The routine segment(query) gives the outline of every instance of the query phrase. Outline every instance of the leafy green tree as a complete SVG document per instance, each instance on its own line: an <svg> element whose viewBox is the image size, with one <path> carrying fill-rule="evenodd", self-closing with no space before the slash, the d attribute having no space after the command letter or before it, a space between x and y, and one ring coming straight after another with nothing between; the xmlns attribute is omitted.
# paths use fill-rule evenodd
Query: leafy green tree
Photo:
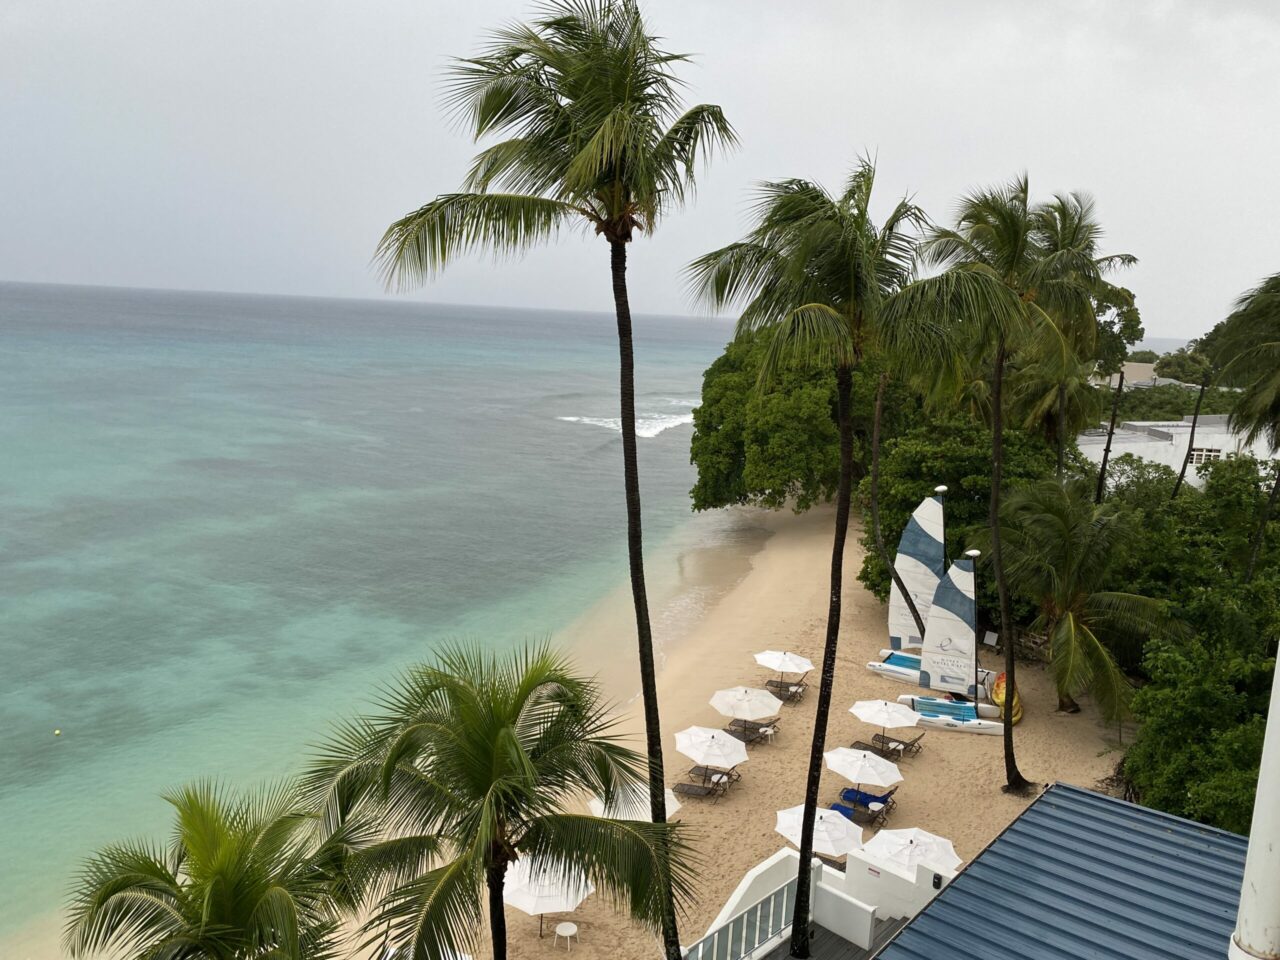
<svg viewBox="0 0 1280 960"><path fill-rule="evenodd" d="M1047 356L1030 358L1011 377L1011 406L1024 429L1040 431L1057 453L1057 476L1060 482L1064 475L1067 449L1081 431L1098 423L1103 413L1102 394L1092 382L1095 366L1092 361L1083 361L1072 351L1050 350Z"/></svg>
<svg viewBox="0 0 1280 960"><path fill-rule="evenodd" d="M329 866L339 854L345 837L318 840L315 825L295 787L289 785L239 798L208 782L188 786L164 796L175 812L174 835L166 847L140 841L109 846L88 860L74 884L63 945L72 958L99 954L130 960L324 960L340 956L338 899Z"/></svg>
<svg viewBox="0 0 1280 960"><path fill-rule="evenodd" d="M1156 351L1147 349L1139 349L1141 350L1131 351L1124 359L1136 363L1155 363L1159 360L1160 356Z"/></svg>
<svg viewBox="0 0 1280 960"><path fill-rule="evenodd" d="M853 476L853 371L860 365L869 344L904 346L916 328L903 322L888 330L878 323L882 298L901 287L911 274L915 250L912 232L925 223L923 213L904 198L878 226L869 213L876 172L870 161L861 160L838 196L807 180L788 180L763 184L756 203L756 224L745 239L700 257L690 267L691 284L698 297L717 307L741 303L740 331L768 334L768 348L761 371L761 385L767 387L777 372L790 365L834 372L840 457L827 629L802 819L799 874L790 955L802 958L809 956L810 862L822 761L839 641L843 567Z"/></svg>
<svg viewBox="0 0 1280 960"><path fill-rule="evenodd" d="M1096 324L1094 359L1099 373L1109 375L1119 372L1125 359L1139 362L1153 362L1156 358L1154 351L1130 351L1131 346L1143 338L1144 330L1134 296L1128 289L1110 283L1094 293L1094 308ZM1149 354L1151 358L1144 360L1139 359Z"/></svg>
<svg viewBox="0 0 1280 960"><path fill-rule="evenodd" d="M1224 381L1242 388L1231 414L1231 426L1242 431L1249 444L1260 438L1266 439L1273 455L1280 450L1280 276L1278 272L1238 299L1232 314L1211 334L1210 355L1221 367ZM1251 580L1256 569L1258 557L1280 490L1280 467L1277 463L1270 491L1261 508L1249 559L1244 574L1245 582Z"/></svg>
<svg viewBox="0 0 1280 960"><path fill-rule="evenodd" d="M1079 712L1074 698L1087 689L1092 692L1107 719L1118 720L1126 711L1130 685L1112 651L1126 645L1138 648L1154 632L1176 632L1166 602L1131 593L1105 589L1115 583L1118 563L1138 532L1133 516L1116 502L1094 505L1089 480L1077 479L1064 483L1048 479L1014 490L1003 506L1003 531L1010 582L1015 590L1035 605L1037 614L1029 629L1048 638L1051 665L1062 711Z"/></svg>
<svg viewBox="0 0 1280 960"><path fill-rule="evenodd" d="M1114 266L1135 262L1129 255L1099 256L1101 230L1094 215L1092 201L1082 193L1056 197L1047 203L1032 205L1025 175L1009 183L976 192L962 199L954 229L936 229L921 248L926 262L942 271L911 283L889 301L884 312L889 323L909 318L959 326L965 345L988 359L991 367L992 469L989 503L991 558L999 597L1001 632L1006 655L1005 670L1010 689L1017 689L1010 598L1000 531L1000 508L1003 484L1004 380L1010 358L1030 344L1040 346L1057 338L1065 344L1087 338L1087 325L1095 319L1095 295L1105 287L1104 274ZM1013 745L1013 696L1006 699L1004 739L1006 787L1021 792L1031 785L1018 769Z"/></svg>
<svg viewBox="0 0 1280 960"><path fill-rule="evenodd" d="M1184 346L1176 351L1162 355L1154 363L1157 376L1175 379L1187 384L1200 384L1210 376L1212 369L1210 359L1191 347Z"/></svg>
<svg viewBox="0 0 1280 960"><path fill-rule="evenodd" d="M1179 420L1193 413L1198 392L1176 385L1163 385L1146 388L1132 388L1127 384L1119 402L1118 415L1120 421L1146 421ZM1205 391L1201 415L1220 415L1230 413L1238 396L1232 391L1211 386ZM1102 390L1104 404L1110 406L1113 391L1104 386Z"/></svg>
<svg viewBox="0 0 1280 960"><path fill-rule="evenodd" d="M641 757L623 745L595 682L579 676L568 661L541 646L497 655L468 645L442 650L433 663L412 669L382 697L380 713L342 726L305 780L330 824L367 820L377 824L377 833L351 853L344 871L351 899L368 913L365 928L371 941L383 939L413 960L440 960L474 948L486 900L494 960L505 958L507 944L503 892L507 867L521 857L533 857L554 877L570 882L588 880L636 919L660 931L670 889L682 900L690 894L689 854L678 825L599 818L564 811L583 793L595 793L610 803L620 790L643 781Z"/></svg>
<svg viewBox="0 0 1280 960"><path fill-rule="evenodd" d="M757 388L769 344L767 335L745 332L731 341L704 374L701 405L695 409L690 457L697 470L697 480L690 493L695 511L750 503L778 510L789 502L798 513L835 497L839 476L839 440L836 421L836 379L833 371L788 365L777 371L767 392ZM870 417L879 375L886 365L872 352L852 374L852 422L855 477L863 477L870 467ZM896 436L913 421L920 405L914 393L898 380L890 383L884 429L887 436Z"/></svg>
<svg viewBox="0 0 1280 960"><path fill-rule="evenodd" d="M914 508L940 484L949 486L945 496L947 557L954 558L973 545L977 535L987 524L992 465L990 430L977 421L954 417L926 417L900 436L886 442L881 475L881 510L885 538L896 544ZM1011 487L1052 476L1055 456L1041 437L1012 427L1004 431L1005 477ZM861 540L867 548L858 579L881 600L888 598L890 577L881 555L873 547L869 530ZM998 624L998 598L990 577L979 577L977 599L981 618ZM1019 622L1035 614L1014 597L1014 615ZM858 497L865 503L869 495L869 479L862 480Z"/></svg>
<svg viewBox="0 0 1280 960"><path fill-rule="evenodd" d="M735 133L717 105L682 106L675 69L689 57L664 51L645 25L637 0L548 0L532 24L517 23L496 31L482 55L455 62L447 98L478 139L493 135L506 136L476 156L462 192L443 194L390 226L376 251L389 283L404 285L422 281L464 252L481 249L509 255L546 241L568 226L587 228L608 244L620 356L620 397L629 565L636 619L650 776L650 801L655 822L665 821L664 778L652 640L643 563L641 509L636 451L632 322L626 276L627 246L637 232L652 233L664 215L681 205L693 188L698 164L717 148L735 144ZM679 960L679 939L672 910L663 933L667 960Z"/></svg>

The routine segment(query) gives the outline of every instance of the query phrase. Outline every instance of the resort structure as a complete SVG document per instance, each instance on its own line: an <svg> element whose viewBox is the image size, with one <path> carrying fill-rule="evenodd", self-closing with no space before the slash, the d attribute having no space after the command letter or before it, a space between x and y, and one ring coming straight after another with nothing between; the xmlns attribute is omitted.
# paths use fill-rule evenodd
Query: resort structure
<svg viewBox="0 0 1280 960"><path fill-rule="evenodd" d="M1125 453L1179 470L1192 442L1192 417L1188 416L1176 421L1126 421L1118 424L1111 440L1110 462ZM1201 415L1196 424L1187 481L1198 486L1202 483L1194 468L1200 465L1233 456L1250 455L1266 463L1272 454L1264 437L1248 444L1240 433L1231 429L1228 415ZM1076 438L1081 452L1093 464L1100 464L1107 441L1106 428L1090 429Z"/></svg>

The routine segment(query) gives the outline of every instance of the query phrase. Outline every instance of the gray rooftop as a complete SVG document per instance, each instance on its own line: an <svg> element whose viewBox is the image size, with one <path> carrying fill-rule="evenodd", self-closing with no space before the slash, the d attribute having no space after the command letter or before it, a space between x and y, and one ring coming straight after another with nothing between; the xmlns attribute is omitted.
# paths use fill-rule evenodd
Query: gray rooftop
<svg viewBox="0 0 1280 960"><path fill-rule="evenodd" d="M945 960L974 957L990 960L1084 960L1098 958L1129 960L1222 960L1233 929L1247 846L1246 838L1059 782L1038 798L876 956L881 960Z"/></svg>

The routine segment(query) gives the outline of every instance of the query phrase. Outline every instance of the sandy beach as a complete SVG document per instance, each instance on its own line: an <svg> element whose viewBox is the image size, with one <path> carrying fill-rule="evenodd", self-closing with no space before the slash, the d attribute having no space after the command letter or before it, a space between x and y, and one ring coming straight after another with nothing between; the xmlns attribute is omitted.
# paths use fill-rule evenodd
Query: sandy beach
<svg viewBox="0 0 1280 960"><path fill-rule="evenodd" d="M760 685L772 675L754 663L752 653L768 648L791 650L819 662L826 615L832 512L822 507L800 516L743 508L724 518L730 533L711 546L650 547L650 578L655 638L660 647L659 686L668 784L684 779L690 763L674 750L674 732L690 725L723 726L725 721L707 702L714 690L739 684ZM774 831L774 811L801 803L816 700L816 676L808 698L784 709L776 741L752 748L740 782L718 804L688 800L675 817L687 825L703 863L699 897L681 919L681 941L688 945L701 938L744 872L786 844ZM905 762L892 827L919 826L950 838L962 858L972 858L1030 801L1002 794L1003 768L1000 738L931 731L919 756ZM1023 774L1038 783L1060 780L1092 788L1115 767L1114 732L1104 729L1088 700L1078 716L1057 715L1051 682L1042 666L1021 664L1018 677L1026 715L1015 734ZM849 536L839 663L827 745L844 745L875 732L847 712L854 700L895 697L911 689L869 673L864 666L886 643L886 608L855 580L863 556L856 527ZM623 712L624 727L642 747L630 592L623 582L556 638L598 675ZM654 960L658 940L613 911L603 897L592 896L570 917L581 932L573 952L584 959ZM56 918L41 917L3 946L4 956L27 960L58 959ZM550 957L556 950L550 931L538 938L538 919L509 908L510 952L516 958ZM829 804L846 782L824 771L821 801Z"/></svg>
<svg viewBox="0 0 1280 960"><path fill-rule="evenodd" d="M726 721L706 702L716 689L742 684L759 685L772 674L754 664L752 653L767 648L791 650L819 662L825 625L832 527L832 511L818 508L800 517L787 512L741 511L735 522L760 528L760 537L743 536L750 552L744 573L741 555L684 557L690 576L702 586L720 581L722 593L682 635L663 635L661 612L655 613L656 639L663 647L659 683L668 784L684 779L690 762L674 751L674 732L690 725L723 726ZM744 872L786 844L773 828L776 810L801 803L816 700L816 686L799 706L783 706L781 727L774 743L753 747L739 783L718 803L686 801L675 818L688 825L704 862L699 898L682 918L681 939L687 945L701 938ZM892 827L918 826L950 838L962 858L972 858L1031 801L1002 794L1003 766L1001 738L931 731L919 756L905 762ZM1114 733L1105 729L1089 703L1075 716L1057 714L1051 679L1039 665L1019 664L1018 680L1026 714L1015 735L1021 771L1035 783L1064 781L1091 788L1115 768ZM876 732L847 712L854 700L895 697L912 689L869 673L864 666L886 644L886 608L855 580L862 558L858 529L851 529L845 561L846 576L839 661L827 745L845 745ZM638 731L633 652L621 656L611 637L629 629L630 596L622 586L558 639L569 642L621 700L631 702L627 723ZM616 915L601 898L592 897L570 917L580 927L581 958L653 959L657 940ZM551 956L551 937L539 939L537 919L508 909L513 957ZM847 783L824 770L821 801L828 804ZM610 636L608 659L600 657L603 636Z"/></svg>

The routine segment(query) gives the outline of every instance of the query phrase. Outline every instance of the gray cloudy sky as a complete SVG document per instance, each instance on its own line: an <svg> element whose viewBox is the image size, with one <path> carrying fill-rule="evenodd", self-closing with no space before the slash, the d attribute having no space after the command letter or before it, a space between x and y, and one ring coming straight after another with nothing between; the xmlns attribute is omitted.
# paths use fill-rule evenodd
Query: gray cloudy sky
<svg viewBox="0 0 1280 960"><path fill-rule="evenodd" d="M759 179L803 175L835 185L862 150L877 152L883 201L909 189L935 218L944 219L963 190L1028 169L1034 192L1083 188L1096 194L1111 250L1133 252L1143 263L1123 279L1137 293L1149 335L1194 336L1211 326L1240 292L1280 266L1280 4L1182 0L1107 2L871 2L844 0L648 0L649 22L676 49L699 54L688 74L690 98L721 103L741 133L742 148L706 173L695 205L633 247L633 303L639 312L686 313L678 271L691 258L740 234L748 186ZM471 53L485 29L530 10L525 0L445 4L416 0L1 0L0 19L0 279L352 296L381 296L367 259L385 224L434 195L457 186L473 148L442 116L438 85L447 56ZM598 240L571 238L513 264L461 263L416 296L436 301L608 309L607 250Z"/></svg>

